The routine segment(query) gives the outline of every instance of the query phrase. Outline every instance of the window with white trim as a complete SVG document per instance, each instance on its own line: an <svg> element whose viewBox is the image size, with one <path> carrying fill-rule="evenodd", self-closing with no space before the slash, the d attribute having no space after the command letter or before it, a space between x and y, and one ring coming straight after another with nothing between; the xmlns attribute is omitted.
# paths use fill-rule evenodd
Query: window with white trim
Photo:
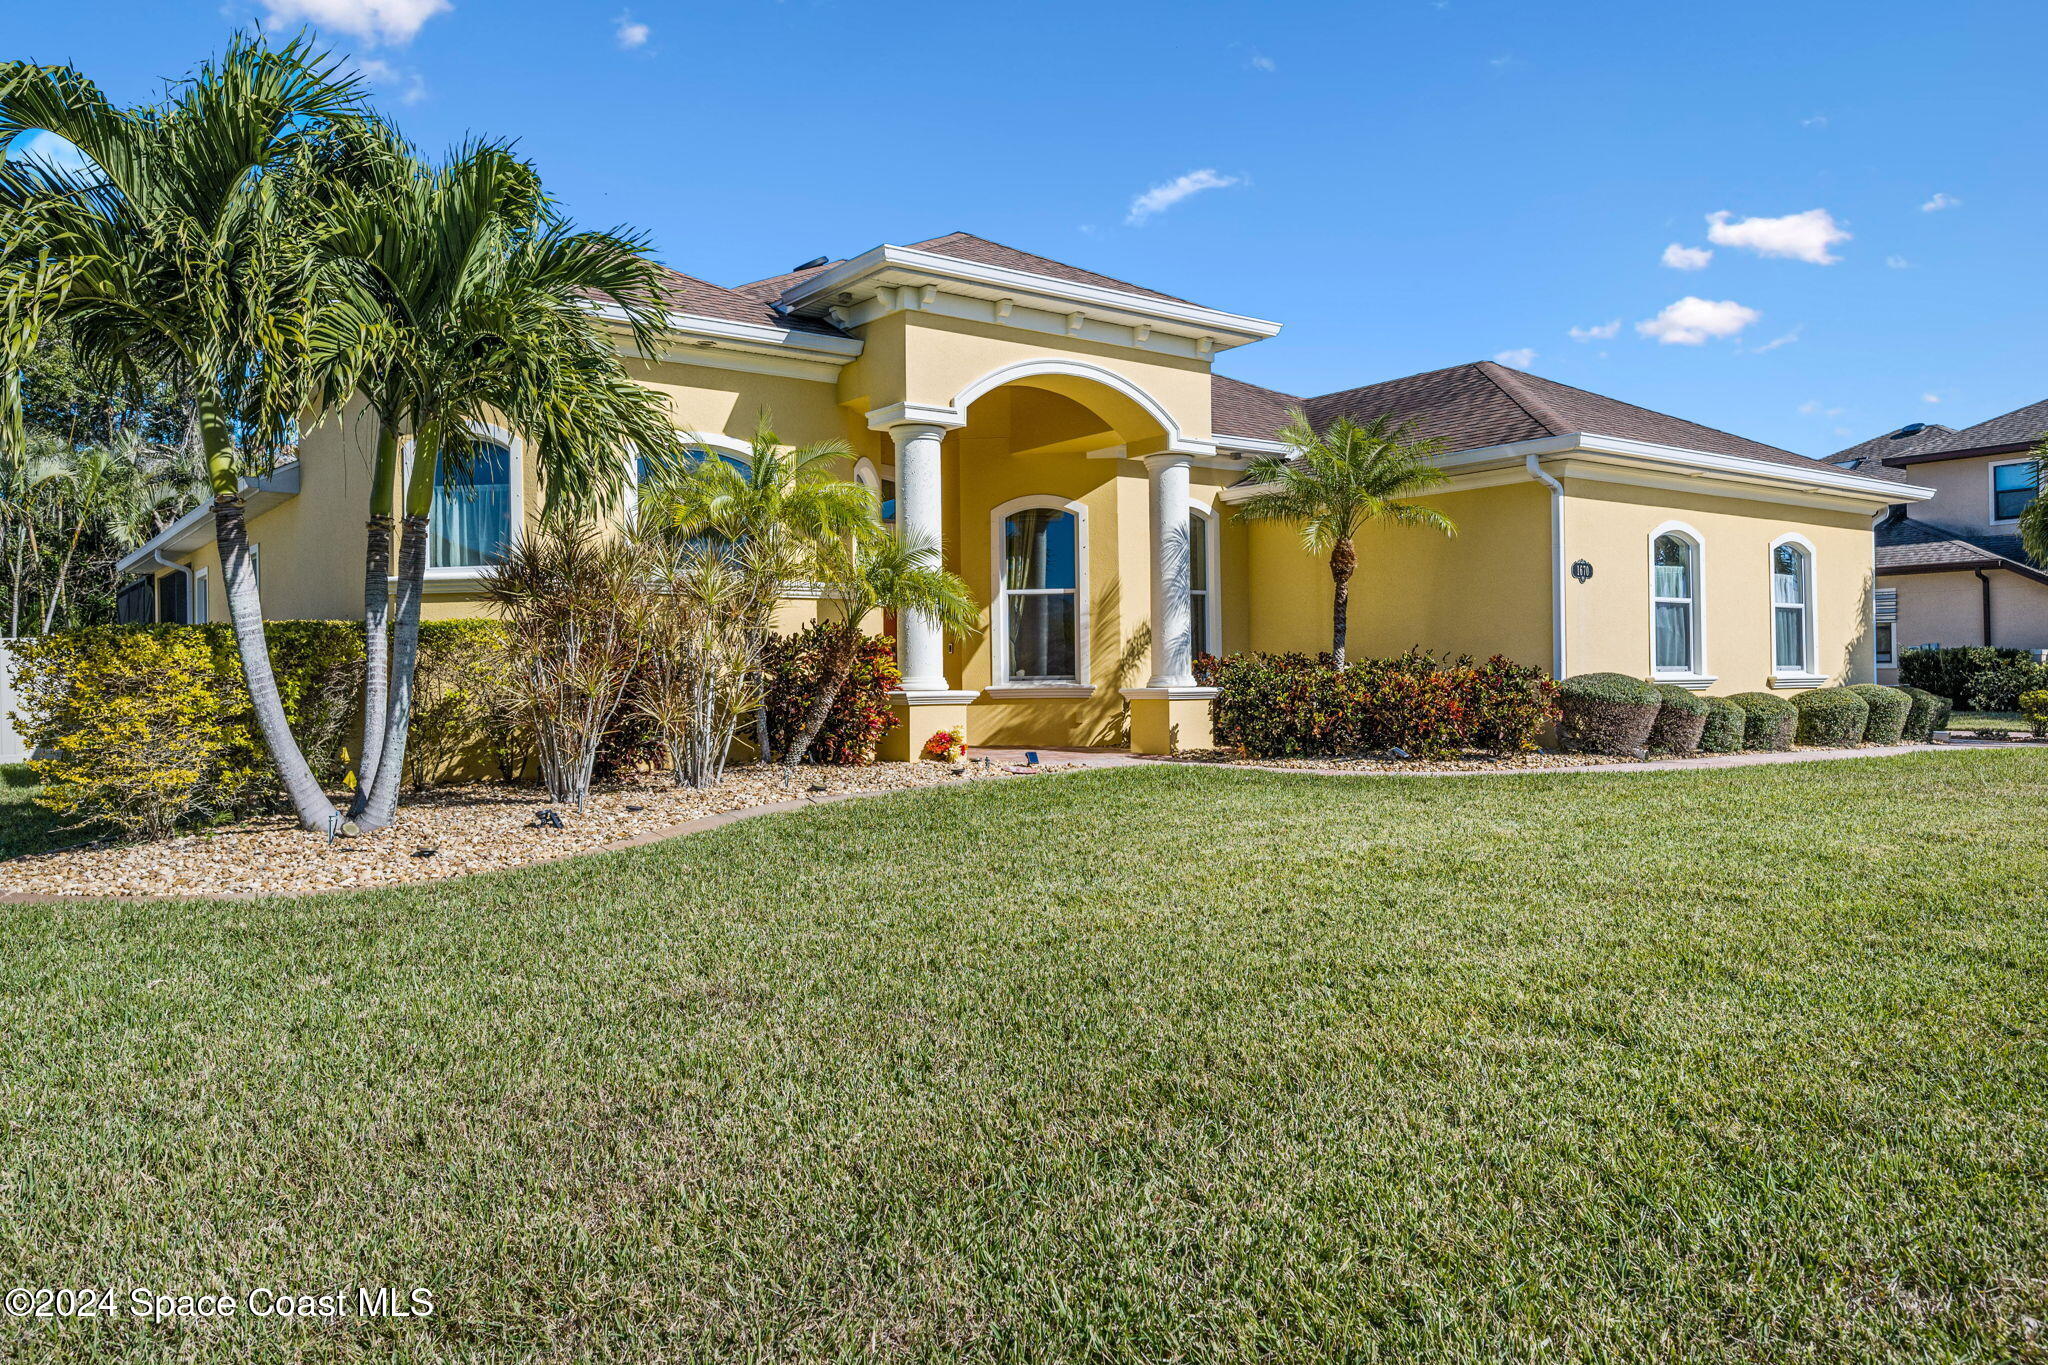
<svg viewBox="0 0 2048 1365"><path fill-rule="evenodd" d="M1188 534L1190 619L1190 653L1196 655L1214 652L1216 644L1211 634L1211 577L1212 571L1209 538L1212 523L1209 514L1196 510L1190 513Z"/></svg>
<svg viewBox="0 0 2048 1365"><path fill-rule="evenodd" d="M1771 550L1773 656L1774 671L1785 674L1810 674L1813 670L1809 649L1812 576L1811 556L1803 547L1792 543L1780 543Z"/></svg>
<svg viewBox="0 0 2048 1365"><path fill-rule="evenodd" d="M1991 469L1992 487L1992 517L1994 521L2016 521L2038 494L2037 470L2031 460L1994 465Z"/></svg>
<svg viewBox="0 0 2048 1365"><path fill-rule="evenodd" d="M208 624L209 569L201 567L196 572L190 614L192 624Z"/></svg>
<svg viewBox="0 0 2048 1365"><path fill-rule="evenodd" d="M428 527L429 568L481 568L500 561L511 541L513 459L506 445L478 440L461 458L454 452L444 453L436 470Z"/></svg>
<svg viewBox="0 0 2048 1365"><path fill-rule="evenodd" d="M1020 508L1003 518L1001 598L994 616L1004 634L1006 671L1002 681L1010 683L1078 681L1079 561L1078 518L1074 511L1052 506Z"/></svg>
<svg viewBox="0 0 2048 1365"><path fill-rule="evenodd" d="M1882 665L1890 665L1896 662L1897 589L1879 588L1874 590L1874 632L1875 662Z"/></svg>
<svg viewBox="0 0 2048 1365"><path fill-rule="evenodd" d="M1698 624L1698 546L1685 536L1668 531L1655 537L1652 556L1653 658L1655 673L1694 674L1699 673Z"/></svg>

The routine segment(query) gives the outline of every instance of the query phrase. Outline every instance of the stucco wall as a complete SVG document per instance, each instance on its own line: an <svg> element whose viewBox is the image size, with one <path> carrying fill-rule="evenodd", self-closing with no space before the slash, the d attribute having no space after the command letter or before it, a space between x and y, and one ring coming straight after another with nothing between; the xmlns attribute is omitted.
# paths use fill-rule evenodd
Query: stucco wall
<svg viewBox="0 0 2048 1365"><path fill-rule="evenodd" d="M1903 472L1909 483L1935 489L1934 497L1909 509L1913 518L1943 527L1980 533L2014 535L2017 526L2014 521L1992 522L1991 517L1991 466L2025 459L2020 454L1930 462L1906 466Z"/></svg>
<svg viewBox="0 0 2048 1365"><path fill-rule="evenodd" d="M1987 642L1983 626L1984 583L1969 571L1881 575L1877 586L1897 589L1898 618L1895 633L1896 651L1929 644L1952 647L1991 644L2004 648L2048 649L2048 587L2005 570L1985 570L1991 593L1991 637ZM1879 669L1880 681L1895 681L1898 672L1895 665Z"/></svg>
<svg viewBox="0 0 2048 1365"><path fill-rule="evenodd" d="M1665 522L1682 522L1697 532L1702 543L1703 672L1718 679L1706 690L1723 695L1767 687L1771 680L1770 546L1779 536L1795 531L1813 542L1817 670L1835 684L1872 681L1871 598L1872 534L1867 513L1803 507L1675 489L1643 488L1566 476L1565 560L1588 560L1595 572L1589 582L1566 581L1567 673L1612 671L1643 677L1651 674L1650 547L1653 530Z"/></svg>

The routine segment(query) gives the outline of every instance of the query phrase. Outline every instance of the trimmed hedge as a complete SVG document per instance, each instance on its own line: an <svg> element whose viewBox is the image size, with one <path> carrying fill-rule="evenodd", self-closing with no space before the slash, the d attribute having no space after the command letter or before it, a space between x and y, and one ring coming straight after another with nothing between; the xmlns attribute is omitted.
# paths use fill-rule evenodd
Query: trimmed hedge
<svg viewBox="0 0 2048 1365"><path fill-rule="evenodd" d="M2018 710L2018 696L2030 690L2048 689L2048 664L2036 663L2028 650L1981 647L1906 650L1899 657L1900 684L1919 687L1968 709L2001 711Z"/></svg>
<svg viewBox="0 0 2048 1365"><path fill-rule="evenodd" d="M1692 691L1674 684L1655 685L1661 699L1660 708L1646 745L1652 753L1683 755L1697 754L1710 711L1707 699Z"/></svg>
<svg viewBox="0 0 2048 1365"><path fill-rule="evenodd" d="M1738 694L1728 699L1745 713L1743 748L1750 751L1783 751L1791 748L1799 717L1797 709L1782 696L1769 692L1755 691Z"/></svg>
<svg viewBox="0 0 2048 1365"><path fill-rule="evenodd" d="M1907 694L1911 703L1902 734L1905 741L1926 742L1931 740L1933 732L1946 727L1952 710L1952 705L1948 699L1918 687L1904 687L1899 689Z"/></svg>
<svg viewBox="0 0 2048 1365"><path fill-rule="evenodd" d="M1327 655L1240 653L1198 660L1197 676L1218 690L1210 708L1215 743L1260 757L1343 756L1400 749L1415 757L1438 756L1469 747L1509 753L1533 747L1539 734L1556 718L1555 686L1537 670L1497 656L1476 666L1469 658L1440 659L1419 650L1391 658L1354 660L1338 670Z"/></svg>
<svg viewBox="0 0 2048 1365"><path fill-rule="evenodd" d="M2029 722L2031 733L2035 738L2048 737L2048 687L2022 693L2018 698L2018 709Z"/></svg>
<svg viewBox="0 0 2048 1365"><path fill-rule="evenodd" d="M1896 744L1900 741L1912 704L1912 698L1899 689L1868 683L1854 685L1847 689L1864 700L1868 708L1868 718L1863 736L1864 742L1874 744Z"/></svg>
<svg viewBox="0 0 2048 1365"><path fill-rule="evenodd" d="M1590 673L1567 678L1559 686L1561 745L1566 751L1626 755L1644 749L1657 722L1663 699L1657 688L1644 680L1617 673Z"/></svg>
<svg viewBox="0 0 2048 1365"><path fill-rule="evenodd" d="M1725 697L1705 697L1708 709L1699 743L1701 752L1716 754L1738 752L1743 748L1746 714L1741 707Z"/></svg>
<svg viewBox="0 0 2048 1365"><path fill-rule="evenodd" d="M1846 687L1829 687L1801 692L1794 697L1792 703L1798 713L1796 740L1799 744L1823 747L1840 747L1857 744L1862 740L1870 715L1869 705L1857 693Z"/></svg>

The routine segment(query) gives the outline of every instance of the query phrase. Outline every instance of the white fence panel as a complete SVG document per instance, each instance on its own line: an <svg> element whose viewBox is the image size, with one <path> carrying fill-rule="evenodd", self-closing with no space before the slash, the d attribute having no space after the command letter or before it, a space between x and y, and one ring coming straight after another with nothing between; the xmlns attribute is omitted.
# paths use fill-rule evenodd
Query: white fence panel
<svg viewBox="0 0 2048 1365"><path fill-rule="evenodd" d="M31 756L29 750L14 726L11 715L17 704L17 696L14 686L11 640L0 638L0 764L14 764L24 762Z"/></svg>

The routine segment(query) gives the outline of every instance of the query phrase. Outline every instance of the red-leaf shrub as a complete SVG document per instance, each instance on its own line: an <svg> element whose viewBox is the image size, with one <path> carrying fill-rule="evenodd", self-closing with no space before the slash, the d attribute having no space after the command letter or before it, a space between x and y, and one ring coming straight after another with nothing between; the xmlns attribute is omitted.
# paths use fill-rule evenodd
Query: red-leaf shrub
<svg viewBox="0 0 2048 1365"><path fill-rule="evenodd" d="M891 637L864 635L858 647L854 664L805 760L809 763L862 766L873 763L880 739L899 724L887 698L902 682ZM801 731L808 709L817 695L832 629L814 621L792 636L772 638L764 648L762 663L770 744L778 756Z"/></svg>
<svg viewBox="0 0 2048 1365"><path fill-rule="evenodd" d="M1199 660L1197 676L1219 690L1210 707L1215 742L1261 757L1331 756L1401 749L1416 757L1436 756L1472 747L1503 753L1528 748L1556 716L1555 685L1538 672L1497 656L1480 666L1465 657L1442 660L1420 650L1389 658L1357 660L1338 670L1328 655L1239 654Z"/></svg>

